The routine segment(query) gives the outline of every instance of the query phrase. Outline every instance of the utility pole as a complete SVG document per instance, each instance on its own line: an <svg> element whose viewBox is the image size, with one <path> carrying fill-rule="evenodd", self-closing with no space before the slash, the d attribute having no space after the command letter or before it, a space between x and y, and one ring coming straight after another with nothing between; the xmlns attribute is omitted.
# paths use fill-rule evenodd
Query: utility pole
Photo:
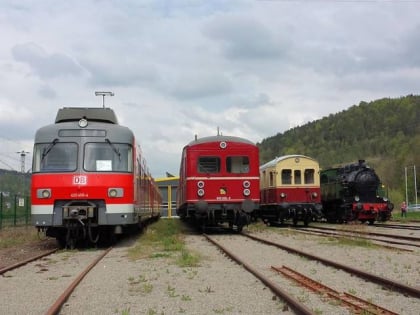
<svg viewBox="0 0 420 315"><path fill-rule="evenodd" d="M112 92L106 91L108 92L100 91L95 91L95 96L102 96L102 105L104 109L105 107L105 96L114 96L114 93Z"/></svg>
<svg viewBox="0 0 420 315"><path fill-rule="evenodd" d="M21 167L22 185L22 190L21 194L24 195L25 195L25 162L26 154L28 154L31 152L27 152L23 150L15 153L21 154L20 155L21 163Z"/></svg>
<svg viewBox="0 0 420 315"><path fill-rule="evenodd" d="M26 154L28 154L31 152L27 152L23 150L19 152L15 152L19 154L20 154L21 160L21 173L25 173L25 162Z"/></svg>
<svg viewBox="0 0 420 315"><path fill-rule="evenodd" d="M408 185L407 172L407 168L410 167L410 168L413 167L414 185L415 203L416 204L418 204L417 189L416 169L416 166L414 165L412 166L406 166L405 169L405 181L406 197L406 201L407 205L409 204L408 195Z"/></svg>

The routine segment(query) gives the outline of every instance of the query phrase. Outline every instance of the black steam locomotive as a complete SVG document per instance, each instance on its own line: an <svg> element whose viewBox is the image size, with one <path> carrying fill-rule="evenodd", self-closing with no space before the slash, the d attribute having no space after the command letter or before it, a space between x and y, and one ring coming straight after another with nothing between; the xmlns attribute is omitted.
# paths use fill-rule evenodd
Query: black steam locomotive
<svg viewBox="0 0 420 315"><path fill-rule="evenodd" d="M341 167L325 169L321 171L320 179L321 191L321 200L323 207L323 215L328 222L337 223L348 222L358 220L363 223L368 221L370 225L377 221L384 221L389 220L394 206L384 195L381 182L375 171L366 164L364 160L360 160L356 163L350 164Z"/></svg>

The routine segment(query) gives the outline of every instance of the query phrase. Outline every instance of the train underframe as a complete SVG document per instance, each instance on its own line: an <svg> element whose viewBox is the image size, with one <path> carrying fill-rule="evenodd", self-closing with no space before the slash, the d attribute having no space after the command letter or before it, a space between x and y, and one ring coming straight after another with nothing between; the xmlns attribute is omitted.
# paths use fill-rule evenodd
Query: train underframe
<svg viewBox="0 0 420 315"><path fill-rule="evenodd" d="M291 220L294 226L298 226L298 222L303 222L303 226L308 226L311 221L317 216L320 210L320 206L311 203L309 204L287 204L265 205L260 206L260 212L259 216L265 224L270 225L283 225L287 221Z"/></svg>
<svg viewBox="0 0 420 315"><path fill-rule="evenodd" d="M199 227L204 231L216 228L222 228L224 224L228 225L229 229L237 232L241 232L244 226L248 225L251 220L251 215L255 208L257 207L255 203L249 200L247 200L241 203L226 203L222 204L218 203L213 204L202 201L192 204L188 204L183 209L179 209L178 213L181 218L191 221L195 225Z"/></svg>
<svg viewBox="0 0 420 315"><path fill-rule="evenodd" d="M57 201L54 207L54 214L51 218L50 224L46 226L37 225L38 232L50 237L56 238L60 247L73 249L77 246L113 245L120 235L133 233L140 230L146 222L146 219L151 219L154 217L146 216L140 217L133 213L120 214L122 213L111 215L106 213L106 207L103 200L97 200L95 201Z"/></svg>
<svg viewBox="0 0 420 315"><path fill-rule="evenodd" d="M371 226L376 221L380 221L384 222L390 219L393 206L387 203L343 203L339 200L334 200L336 201L324 202L323 207L323 214L328 223L346 223L355 221L359 221L362 223L368 222Z"/></svg>

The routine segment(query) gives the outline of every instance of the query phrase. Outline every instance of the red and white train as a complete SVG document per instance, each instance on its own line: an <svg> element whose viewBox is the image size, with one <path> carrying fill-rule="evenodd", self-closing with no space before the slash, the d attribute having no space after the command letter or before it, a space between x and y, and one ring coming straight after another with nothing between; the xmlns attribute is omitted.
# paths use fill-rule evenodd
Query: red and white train
<svg viewBox="0 0 420 315"><path fill-rule="evenodd" d="M182 218L193 220L203 228L216 227L226 223L232 229L239 231L249 222L254 211L258 209L259 201L259 149L255 144L245 138L218 135L196 139L188 144L183 148L180 169L180 178L177 193L177 214Z"/></svg>
<svg viewBox="0 0 420 315"><path fill-rule="evenodd" d="M161 197L159 190L149 172L144 158L133 133L129 128L119 125L114 111L109 108L88 108L70 107L59 109L54 124L45 126L37 130L34 142L31 190L31 212L33 225L48 236L55 237L62 246L73 247L79 242L84 241L94 243L113 240L115 236L139 227L147 220L160 217Z"/></svg>
<svg viewBox="0 0 420 315"><path fill-rule="evenodd" d="M319 163L312 158L302 155L287 155L273 159L260 167L260 183L261 197L259 215L266 224L282 224L287 220L291 220L295 226L301 220L306 227L313 218L321 215L322 206L321 201L320 178L320 172Z"/></svg>

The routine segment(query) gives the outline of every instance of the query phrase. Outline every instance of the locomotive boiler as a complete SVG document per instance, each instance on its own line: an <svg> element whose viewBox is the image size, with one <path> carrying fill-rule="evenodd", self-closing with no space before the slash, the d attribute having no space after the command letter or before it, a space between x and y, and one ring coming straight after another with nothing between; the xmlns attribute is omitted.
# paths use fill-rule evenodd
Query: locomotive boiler
<svg viewBox="0 0 420 315"><path fill-rule="evenodd" d="M372 225L376 220L385 221L389 219L394 206L381 191L381 182L378 176L374 170L368 166L364 160L360 160L357 162L340 167L321 170L321 196L323 208L323 215L328 222L348 222L358 220L362 222L368 222Z"/></svg>

